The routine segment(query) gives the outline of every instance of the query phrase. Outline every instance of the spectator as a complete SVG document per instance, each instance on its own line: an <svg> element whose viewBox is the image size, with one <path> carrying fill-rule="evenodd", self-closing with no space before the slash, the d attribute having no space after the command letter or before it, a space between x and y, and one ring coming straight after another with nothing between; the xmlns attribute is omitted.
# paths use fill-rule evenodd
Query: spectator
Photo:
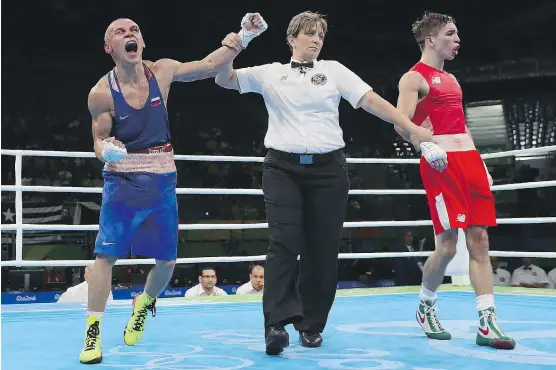
<svg viewBox="0 0 556 370"><path fill-rule="evenodd" d="M548 284L548 280L546 272L541 268L533 264L531 258L522 258L523 266L515 269L512 275L511 286L517 286L531 288L546 288Z"/></svg>
<svg viewBox="0 0 556 370"><path fill-rule="evenodd" d="M215 286L217 281L216 271L211 267L205 267L200 271L199 278L199 283L185 292L185 297L216 296L227 296L228 294L223 290Z"/></svg>
<svg viewBox="0 0 556 370"><path fill-rule="evenodd" d="M46 284L64 282L65 280L60 272L56 271L54 267L50 266L46 266L44 269L44 281ZM50 261L54 259L53 258L49 256L47 256L42 260L46 261Z"/></svg>
<svg viewBox="0 0 556 370"><path fill-rule="evenodd" d="M493 285L498 286L510 286L511 276L510 272L504 269L499 267L499 265L498 258L495 256L491 256L490 258L493 269Z"/></svg>
<svg viewBox="0 0 556 370"><path fill-rule="evenodd" d="M84 281L78 285L68 288L66 292L61 295L57 302L87 302L88 298L88 283L89 279L93 266L86 266L84 273ZM109 301L114 299L111 290L108 299Z"/></svg>
<svg viewBox="0 0 556 370"><path fill-rule="evenodd" d="M120 284L132 284L133 276L133 274L138 274L145 275L145 271L138 265L130 265L128 266L123 266L120 271L120 278L119 280ZM131 254L130 259L136 259L137 257L132 255Z"/></svg>
<svg viewBox="0 0 556 370"><path fill-rule="evenodd" d="M556 268L553 268L548 274L549 288L554 289L556 289Z"/></svg>
<svg viewBox="0 0 556 370"><path fill-rule="evenodd" d="M264 290L264 267L260 265L255 265L250 268L249 275L250 281L237 288L236 293L237 295L248 294L258 294L258 293L262 294Z"/></svg>
<svg viewBox="0 0 556 370"><path fill-rule="evenodd" d="M396 285L400 286L419 285L421 282L424 263L421 257L399 257L394 259L394 264ZM422 251L424 239L418 243L419 247L416 246L414 236L411 230L404 230L403 235L403 242L394 247L394 252L411 252Z"/></svg>

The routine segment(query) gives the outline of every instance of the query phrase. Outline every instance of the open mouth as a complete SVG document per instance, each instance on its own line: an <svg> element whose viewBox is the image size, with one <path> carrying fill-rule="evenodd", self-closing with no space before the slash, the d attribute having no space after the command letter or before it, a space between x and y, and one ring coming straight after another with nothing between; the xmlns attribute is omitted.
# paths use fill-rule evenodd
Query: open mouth
<svg viewBox="0 0 556 370"><path fill-rule="evenodd" d="M136 53L138 49L138 45L136 41L135 40L131 40L127 42L126 41L125 48L126 52L130 54L132 54Z"/></svg>
<svg viewBox="0 0 556 370"><path fill-rule="evenodd" d="M458 44L457 46L453 48L452 54L454 55L458 54L458 52L460 47Z"/></svg>

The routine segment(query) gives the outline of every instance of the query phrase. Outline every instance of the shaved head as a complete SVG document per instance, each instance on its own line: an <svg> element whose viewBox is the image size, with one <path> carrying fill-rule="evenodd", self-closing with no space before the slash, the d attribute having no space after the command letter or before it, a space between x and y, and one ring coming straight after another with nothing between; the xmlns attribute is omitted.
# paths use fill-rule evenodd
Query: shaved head
<svg viewBox="0 0 556 370"><path fill-rule="evenodd" d="M107 54L110 54L115 61L126 61L130 63L140 62L145 45L139 26L133 20L126 18L118 18L110 23L105 32L104 39L104 49Z"/></svg>
<svg viewBox="0 0 556 370"><path fill-rule="evenodd" d="M136 23L130 19L126 18L119 18L111 22L111 23L108 27L105 32L104 39L105 42L109 39L111 34L113 30L115 25L119 22L124 21L128 21L134 23Z"/></svg>

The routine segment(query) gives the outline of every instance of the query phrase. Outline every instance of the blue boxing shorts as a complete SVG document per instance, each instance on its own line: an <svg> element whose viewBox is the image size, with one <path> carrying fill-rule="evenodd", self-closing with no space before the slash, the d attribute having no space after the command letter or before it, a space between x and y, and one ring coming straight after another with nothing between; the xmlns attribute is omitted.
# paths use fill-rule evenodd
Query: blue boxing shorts
<svg viewBox="0 0 556 370"><path fill-rule="evenodd" d="M103 170L104 183L99 225L99 232L97 236L94 253L102 255L117 257L128 257L130 250L132 255L139 255L161 260L175 260L177 256L178 221L178 210L176 192L177 172L160 174L141 172L114 172Z"/></svg>

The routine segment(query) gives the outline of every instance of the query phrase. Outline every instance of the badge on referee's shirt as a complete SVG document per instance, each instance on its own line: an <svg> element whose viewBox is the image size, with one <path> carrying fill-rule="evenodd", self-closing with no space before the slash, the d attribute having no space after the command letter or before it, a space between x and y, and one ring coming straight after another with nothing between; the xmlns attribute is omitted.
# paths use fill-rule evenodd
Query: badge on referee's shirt
<svg viewBox="0 0 556 370"><path fill-rule="evenodd" d="M319 73L312 76L311 81L314 85L324 85L327 81L327 79L325 75L321 73Z"/></svg>

